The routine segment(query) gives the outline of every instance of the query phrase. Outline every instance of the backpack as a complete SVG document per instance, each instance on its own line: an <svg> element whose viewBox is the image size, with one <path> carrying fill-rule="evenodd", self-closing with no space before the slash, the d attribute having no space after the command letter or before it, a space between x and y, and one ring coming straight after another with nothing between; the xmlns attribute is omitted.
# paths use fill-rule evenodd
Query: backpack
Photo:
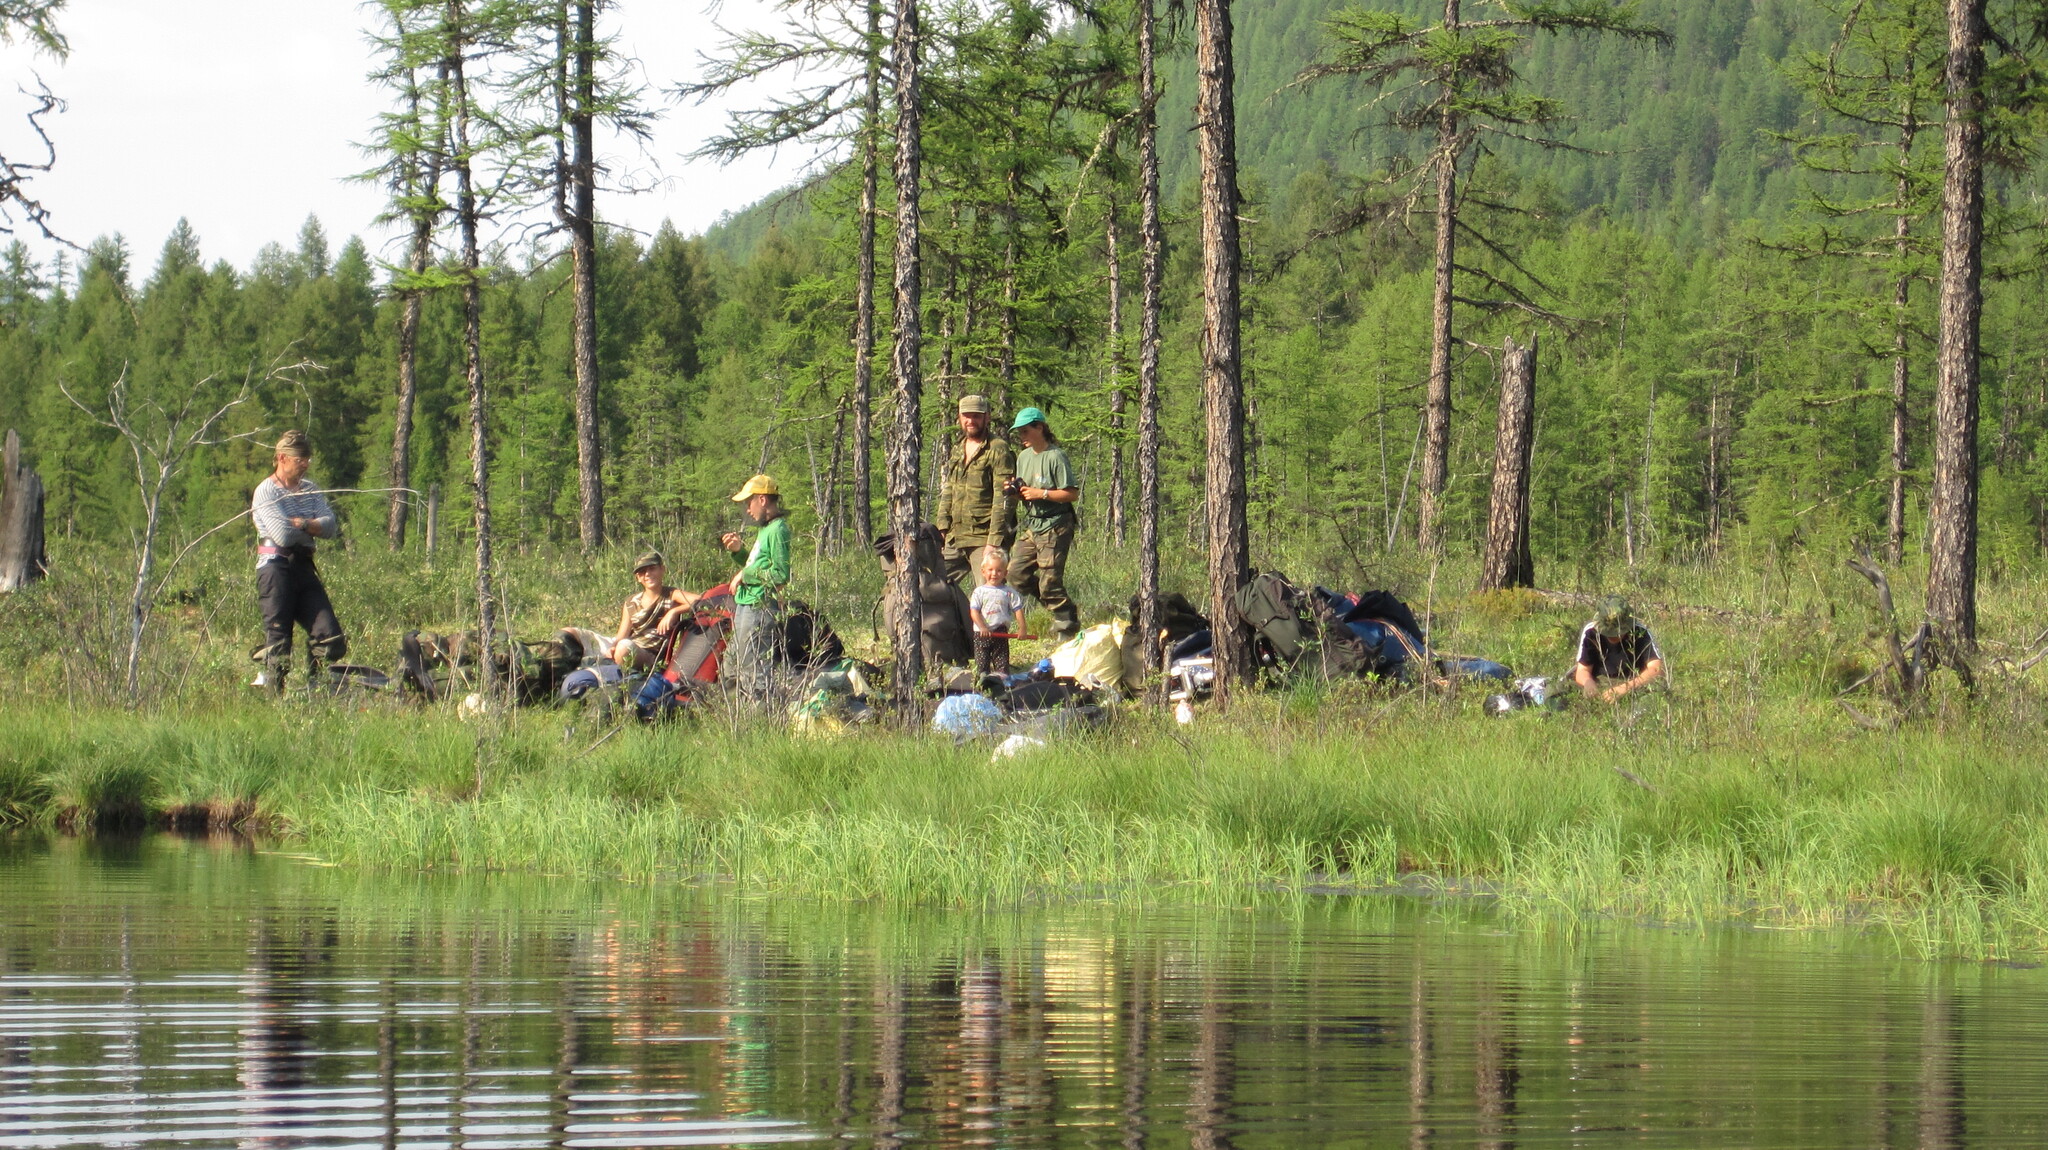
<svg viewBox="0 0 2048 1150"><path fill-rule="evenodd" d="M965 592L945 578L942 539L936 528L927 523L920 528L915 542L914 551L919 601L917 605L923 665L929 669L970 664L972 660L971 629L968 599ZM883 601L883 615L892 637L903 607L898 601L894 579L896 540L892 534L875 540L876 554L891 577Z"/></svg>
<svg viewBox="0 0 2048 1150"><path fill-rule="evenodd" d="M1309 598L1279 573L1269 572L1256 576L1233 596L1232 608L1242 622L1251 627L1271 665L1284 670L1309 671L1331 678L1361 674L1371 668L1377 660L1326 604Z"/></svg>

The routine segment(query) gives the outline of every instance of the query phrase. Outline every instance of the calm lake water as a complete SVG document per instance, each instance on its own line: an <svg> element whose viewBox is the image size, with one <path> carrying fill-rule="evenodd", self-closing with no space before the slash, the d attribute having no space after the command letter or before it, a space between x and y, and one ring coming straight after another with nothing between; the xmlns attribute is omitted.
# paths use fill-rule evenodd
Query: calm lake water
<svg viewBox="0 0 2048 1150"><path fill-rule="evenodd" d="M1394 897L1338 897L1233 908L1134 910L1082 904L995 915L720 898L685 889L565 883L519 877L421 878L350 873L228 844L160 837L132 842L0 839L0 1146L682 1146L844 1141L866 1146L1143 1147L1480 1146L1948 1147L2048 1145L2048 970L1904 960L1879 939L1740 930L1689 932L1601 924L1578 932L1505 930L1481 908Z"/></svg>

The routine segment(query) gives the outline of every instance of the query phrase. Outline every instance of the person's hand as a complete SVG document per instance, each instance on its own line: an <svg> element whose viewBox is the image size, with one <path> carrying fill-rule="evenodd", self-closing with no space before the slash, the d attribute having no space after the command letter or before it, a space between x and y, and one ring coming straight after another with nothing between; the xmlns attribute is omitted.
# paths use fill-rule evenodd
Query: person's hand
<svg viewBox="0 0 2048 1150"><path fill-rule="evenodd" d="M306 528L307 521L304 517L291 517L288 522L292 528L302 530Z"/></svg>
<svg viewBox="0 0 2048 1150"><path fill-rule="evenodd" d="M1629 690L1626 684L1610 688L1600 694L1600 699L1604 702L1613 703L1625 696Z"/></svg>
<svg viewBox="0 0 2048 1150"><path fill-rule="evenodd" d="M736 532L728 531L721 536L721 544L728 552L736 552L742 549L742 537Z"/></svg>
<svg viewBox="0 0 2048 1150"><path fill-rule="evenodd" d="M1027 501L1037 501L1045 498L1045 489L1026 486L1019 486L1019 497Z"/></svg>

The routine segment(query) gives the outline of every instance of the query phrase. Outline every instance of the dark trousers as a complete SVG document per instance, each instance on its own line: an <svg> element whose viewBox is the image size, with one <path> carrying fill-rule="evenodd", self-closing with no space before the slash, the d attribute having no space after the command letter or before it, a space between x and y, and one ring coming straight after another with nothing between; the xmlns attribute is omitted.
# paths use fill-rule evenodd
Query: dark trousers
<svg viewBox="0 0 2048 1150"><path fill-rule="evenodd" d="M1009 582L1022 593L1036 598L1053 616L1052 636L1060 640L1071 637L1079 632L1078 608L1069 597L1064 584L1064 571L1074 538L1074 526L1068 525L1045 531L1026 531L1019 534L1013 551L1009 571Z"/></svg>
<svg viewBox="0 0 2048 1150"><path fill-rule="evenodd" d="M978 585L980 568L989 539L985 534L969 534L964 531L956 538L951 532L947 533L942 550L945 579L966 589ZM1012 546L1011 539L999 538L995 543L1007 552Z"/></svg>
<svg viewBox="0 0 2048 1150"><path fill-rule="evenodd" d="M280 671L289 670L295 625L306 630L310 658L331 663L346 656L347 643L314 563L311 551L295 552L283 557L267 559L257 570L258 595L266 641L259 658L267 665Z"/></svg>
<svg viewBox="0 0 2048 1150"><path fill-rule="evenodd" d="M975 669L978 675L993 673L1006 675L1010 673L1009 638L976 633L974 637Z"/></svg>

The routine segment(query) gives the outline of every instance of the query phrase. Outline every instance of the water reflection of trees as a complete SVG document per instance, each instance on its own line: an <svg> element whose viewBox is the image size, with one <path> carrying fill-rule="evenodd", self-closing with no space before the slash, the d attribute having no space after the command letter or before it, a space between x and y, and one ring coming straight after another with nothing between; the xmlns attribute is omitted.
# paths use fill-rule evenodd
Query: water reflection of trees
<svg viewBox="0 0 2048 1150"><path fill-rule="evenodd" d="M1773 939L1676 934L1613 942L1507 939L1406 907L1342 902L1275 913L1068 908L983 918L861 908L663 905L482 912L462 902L401 912L323 903L246 907L202 926L154 923L138 945L133 922L55 922L63 953L138 954L140 980L157 950L241 974L233 1076L250 1109L290 1123L304 1087L375 1083L374 1118L395 1146L410 1083L445 1074L445 1125L474 1122L479 1100L520 1072L554 1141L569 1139L572 1103L602 1067L610 1090L686 1093L693 1119L788 1118L866 1145L1287 1147L1352 1138L1373 1144L1515 1146L1564 1129L1627 1136L1722 1128L1736 1141L1939 1148L1997 1137L1984 1107L2015 1092L1985 1086L2002 1064L1972 1053L2040 1021L2047 1008L1987 1010L1985 974L1893 979L1884 964L1816 968L1827 956ZM9 1063L50 1057L9 1038Z"/></svg>

